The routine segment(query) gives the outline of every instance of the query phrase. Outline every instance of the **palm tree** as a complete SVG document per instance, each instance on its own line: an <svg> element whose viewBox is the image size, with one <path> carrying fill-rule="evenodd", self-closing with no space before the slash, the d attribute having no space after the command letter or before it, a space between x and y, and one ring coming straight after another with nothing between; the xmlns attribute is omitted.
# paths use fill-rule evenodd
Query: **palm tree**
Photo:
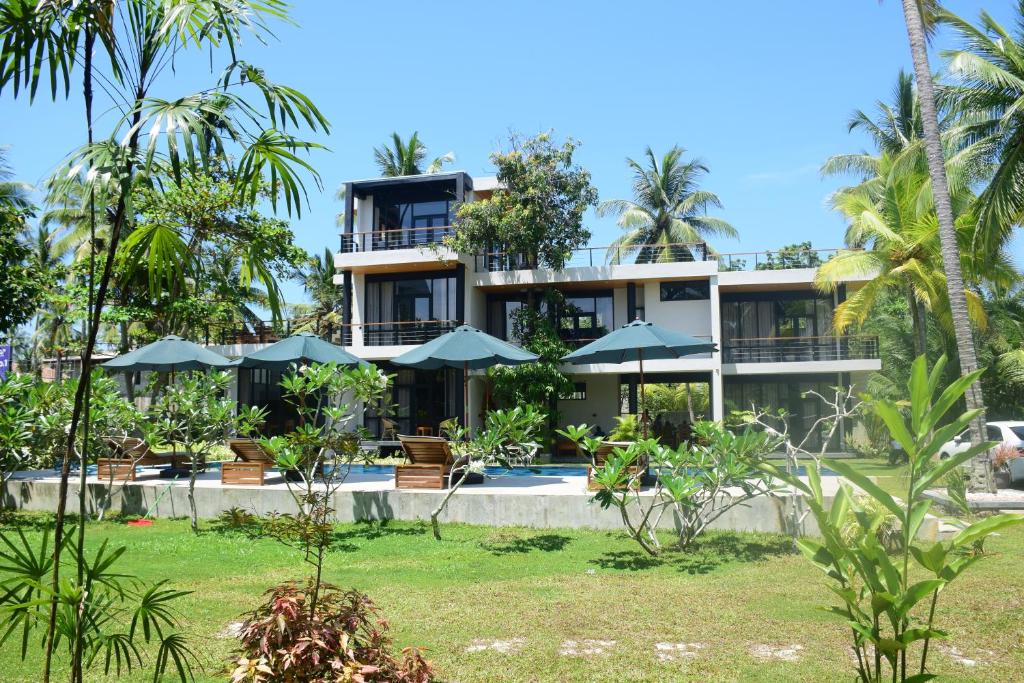
<svg viewBox="0 0 1024 683"><path fill-rule="evenodd" d="M636 263L663 262L677 260L687 244L702 242L710 236L738 237L738 231L724 220L706 214L709 207L721 208L722 204L717 195L699 188L698 181L710 169L700 160L683 161L683 148L674 146L659 160L649 146L645 151L646 166L628 157L627 164L634 171L633 200L618 199L602 202L597 209L598 216L610 214L618 216L618 224L626 233L614 241L608 252L608 262L619 264L623 255L637 252Z"/></svg>
<svg viewBox="0 0 1024 683"><path fill-rule="evenodd" d="M424 174L421 166L427 155L427 148L418 137L418 132L414 132L406 143L397 132L392 132L391 147L386 144L378 148L374 148L375 161L383 177L391 177ZM426 168L426 173L438 173L445 164L454 162L455 158L454 153L449 152L432 160Z"/></svg>
<svg viewBox="0 0 1024 683"><path fill-rule="evenodd" d="M974 137L973 147L994 163L995 168L991 178L979 198L979 240L986 248L993 249L1007 241L1013 228L1024 222L1024 117L1019 113L1024 106L1024 3L1018 3L1018 29L1013 35L985 11L980 12L980 28L946 11L940 12L940 19L951 26L966 44L965 49L943 52L949 60L950 71L959 81L942 89L942 96L956 112L974 118L969 129Z"/></svg>
<svg viewBox="0 0 1024 683"><path fill-rule="evenodd" d="M831 199L833 208L845 216L848 222L846 241L851 250L842 252L820 266L816 274L816 287L830 293L852 276L870 274L875 275L865 286L852 293L834 312L833 326L837 334L866 321L884 292L895 290L906 296L911 312L915 356L927 351L927 319L924 311L930 311L945 331L952 334L954 324L948 303L945 275L940 267L938 229L926 171L909 171L898 163L900 156L883 155L879 156L877 182L866 183L838 191ZM955 198L960 221L960 240L970 246L973 215L969 212L974 196L963 190ZM981 327L985 319L980 299L974 292L967 292L972 319ZM1005 268L1013 268L1005 262L1002 270L991 271L992 276L1005 275Z"/></svg>
<svg viewBox="0 0 1024 683"><path fill-rule="evenodd" d="M918 86L926 154L938 225L938 233L951 313L961 372L966 374L975 370L978 366L958 248L957 235L945 166L945 159L939 126L934 85L928 60L925 18L932 22L938 5L937 0L901 0ZM967 409L978 411L977 417L971 423L971 442L978 445L984 438L984 405L980 382L975 381L964 394ZM971 490L994 490L988 454L980 454L971 461Z"/></svg>
<svg viewBox="0 0 1024 683"><path fill-rule="evenodd" d="M333 325L341 321L338 312L341 302L340 289L334 282L335 269L334 264L334 256L330 248L325 248L322 257L318 255L311 259L309 268L304 275L303 284L305 290L312 300L311 315L315 333L322 334L321 324Z"/></svg>
<svg viewBox="0 0 1024 683"><path fill-rule="evenodd" d="M7 147L0 147L0 204L5 204L13 206L18 209L26 209L31 205L30 194L32 187L26 183L13 180L13 172L7 162Z"/></svg>

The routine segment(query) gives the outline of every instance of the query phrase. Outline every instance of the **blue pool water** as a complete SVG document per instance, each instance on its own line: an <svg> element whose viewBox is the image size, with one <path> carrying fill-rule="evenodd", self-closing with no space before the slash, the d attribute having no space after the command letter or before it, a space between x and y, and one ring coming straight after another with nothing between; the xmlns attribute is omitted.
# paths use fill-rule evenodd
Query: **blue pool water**
<svg viewBox="0 0 1024 683"><path fill-rule="evenodd" d="M511 470L507 470L498 466L489 466L485 468L486 475L494 476L525 477L536 476L564 477L573 476L586 476L586 467L579 465L550 465L539 467L518 467ZM351 474L373 474L394 475L394 465L353 465ZM821 467L821 476L837 476L837 473L827 468ZM217 471L220 467L220 462L212 462L207 465L207 471ZM96 465L88 465L86 474L95 475L97 471ZM801 465L797 470L798 476L806 476L806 468ZM135 468L140 473L146 471L143 467Z"/></svg>

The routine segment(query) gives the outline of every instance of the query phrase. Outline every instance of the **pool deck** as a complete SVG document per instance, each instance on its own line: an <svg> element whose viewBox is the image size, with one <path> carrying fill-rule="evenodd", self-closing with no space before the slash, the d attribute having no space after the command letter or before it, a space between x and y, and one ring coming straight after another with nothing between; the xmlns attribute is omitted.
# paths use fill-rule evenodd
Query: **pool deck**
<svg viewBox="0 0 1024 683"><path fill-rule="evenodd" d="M540 475L489 477L484 484L463 486L452 497L441 521L498 526L522 526L538 528L583 528L617 530L623 527L618 509L603 509L592 501L592 493L586 490L586 476L550 476ZM394 476L389 473L353 473L340 485L331 503L339 522L392 519L401 520L426 520L447 492L434 490L394 489ZM183 517L189 515L188 478L161 479L157 469L143 467L135 482L114 483L108 496L108 483L92 475L87 476L88 504L92 511L106 506L111 511L159 517ZM278 472L269 473L263 486L223 486L216 469L198 475L195 492L198 517L212 519L229 509L240 508L256 514L295 512L296 507L287 484ZM713 527L745 531L781 532L792 493L785 492L770 497L762 496L732 509L717 520ZM51 511L55 509L60 477L53 470L16 473L0 493L3 507L27 510ZM822 477L822 487L827 499L838 491L839 477ZM922 528L922 536L935 538L939 528L937 521ZM805 522L805 532L814 536L818 531L810 516ZM74 475L70 484L71 496L77 496L80 479ZM668 529L676 524L669 514L661 522Z"/></svg>

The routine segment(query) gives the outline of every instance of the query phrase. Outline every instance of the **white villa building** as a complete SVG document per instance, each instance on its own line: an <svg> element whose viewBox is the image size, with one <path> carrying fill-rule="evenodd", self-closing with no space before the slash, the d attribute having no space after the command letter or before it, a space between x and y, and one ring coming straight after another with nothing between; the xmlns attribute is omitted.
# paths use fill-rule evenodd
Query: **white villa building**
<svg viewBox="0 0 1024 683"><path fill-rule="evenodd" d="M823 295L813 288L814 266L831 255L823 252L714 254L703 244L675 245L655 263L631 253L612 266L608 248L586 248L573 253L563 271L533 269L518 254L456 254L440 245L441 237L450 233L454 206L489 196L496 186L495 178L473 178L463 171L415 176L346 182L345 220L334 280L344 291L343 330L334 338L355 354L396 373L392 397L401 433L435 430L441 420L462 415L462 382L459 370L419 371L388 365L392 358L464 322L511 342L510 314L526 301L528 289L557 288L574 307L571 314L557 315L557 327L571 344L582 344L637 318L715 342L719 350L712 354L645 362L646 381L650 383L705 383L710 387L709 418L722 419L730 409L758 406L787 409L792 415L791 429L798 434L818 417L821 401L801 398L805 391L862 382L867 373L881 369L876 338L831 335L833 307L863 281L851 280L832 295ZM561 424L589 423L610 432L618 415L636 411L638 368L634 364L565 366L577 387L557 403ZM471 424L479 421L487 385L478 375L470 381ZM367 413L364 426L380 435L380 419Z"/></svg>

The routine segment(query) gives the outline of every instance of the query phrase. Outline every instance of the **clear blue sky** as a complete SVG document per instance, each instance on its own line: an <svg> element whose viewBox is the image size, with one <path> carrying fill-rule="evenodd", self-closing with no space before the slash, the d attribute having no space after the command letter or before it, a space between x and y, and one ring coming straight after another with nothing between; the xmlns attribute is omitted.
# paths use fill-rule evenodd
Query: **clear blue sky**
<svg viewBox="0 0 1024 683"><path fill-rule="evenodd" d="M395 130L406 136L416 129L433 154L454 151L458 168L479 176L493 173L487 158L511 129L528 134L550 129L583 142L577 159L589 169L603 199L629 196L630 176L623 160L641 155L648 144L658 153L677 143L711 166L704 188L717 192L725 204L720 214L739 228L742 240L717 242L719 251L754 251L806 240L821 248L841 245L844 225L826 206L826 198L841 181L820 178L817 168L831 154L864 149L868 141L845 130L850 113L888 96L900 68L912 69L899 0L835 0L828 2L682 2L643 0L620 2L348 2L301 0L293 10L298 27L279 26L278 41L262 47L253 41L242 51L248 60L265 67L272 78L301 89L319 105L334 126L324 142L331 150L312 157L326 185L322 194L310 185L310 211L292 223L301 245L312 252L337 248L334 190L344 180L376 175L371 151ZM54 104L41 100L31 107L6 95L1 101L0 145L11 145L9 159L20 178L39 182L82 138L80 100ZM165 79L159 96L173 98L212 83L205 60L181 61L174 79ZM946 7L973 20L982 6L1012 28L1012 0L947 0ZM589 217L595 247L609 243L619 231L612 220ZM1018 236L1013 245L1017 262L1024 262L1024 241ZM300 287L285 288L292 301L302 296ZM938 36L938 49L953 45L948 35Z"/></svg>

